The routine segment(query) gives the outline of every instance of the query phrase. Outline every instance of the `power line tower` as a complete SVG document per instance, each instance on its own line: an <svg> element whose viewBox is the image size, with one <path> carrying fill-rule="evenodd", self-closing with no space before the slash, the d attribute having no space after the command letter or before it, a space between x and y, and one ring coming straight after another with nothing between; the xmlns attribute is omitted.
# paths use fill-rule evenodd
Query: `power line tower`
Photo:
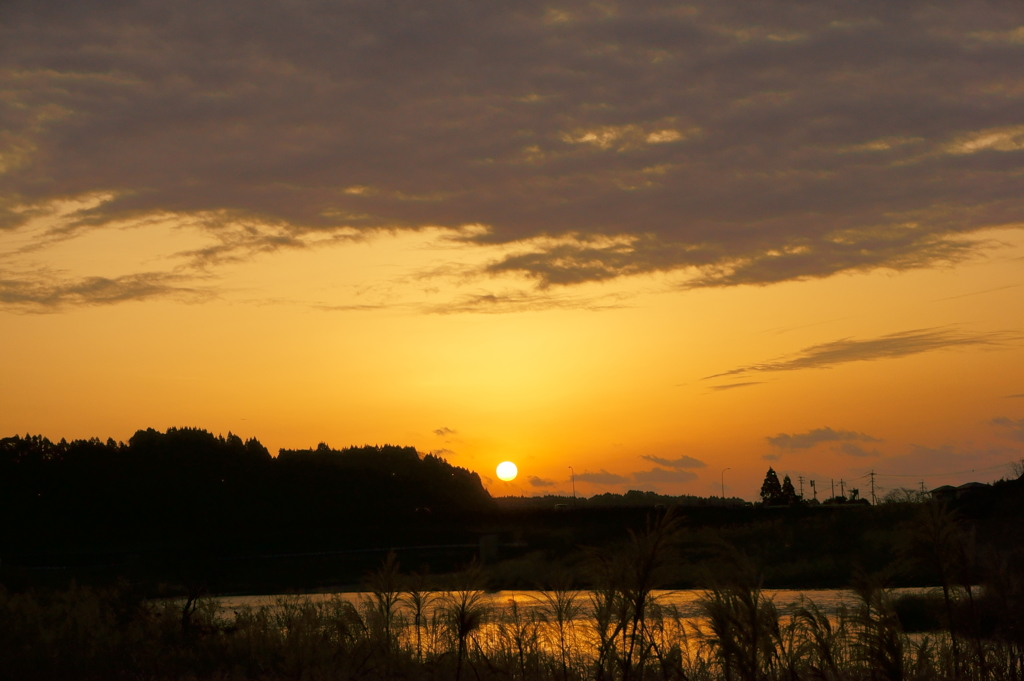
<svg viewBox="0 0 1024 681"><path fill-rule="evenodd" d="M798 476L798 477L800 488L800 497L802 500L804 496L803 489L803 483L804 479L802 475Z"/></svg>
<svg viewBox="0 0 1024 681"><path fill-rule="evenodd" d="M872 505L877 505L877 501L875 492L875 488L874 481L875 473L872 468L872 470L870 473L870 481L871 491Z"/></svg>

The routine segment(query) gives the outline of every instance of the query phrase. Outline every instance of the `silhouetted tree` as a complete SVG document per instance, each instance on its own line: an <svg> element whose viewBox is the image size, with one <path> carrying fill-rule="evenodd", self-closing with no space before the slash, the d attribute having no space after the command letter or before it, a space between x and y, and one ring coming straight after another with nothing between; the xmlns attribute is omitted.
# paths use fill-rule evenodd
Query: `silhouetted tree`
<svg viewBox="0 0 1024 681"><path fill-rule="evenodd" d="M211 556L204 566L222 565L215 557L225 554L249 554L318 545L329 535L336 544L373 542L382 525L405 526L417 508L430 508L434 513L458 515L490 510L494 503L477 474L410 447L370 446L333 450L326 443L309 450L283 451L275 459L257 439L246 440L232 433L222 437L197 428L169 428L165 433L153 429L139 430L125 444L97 439L53 442L40 436L0 438L0 555L45 549L52 555L78 551L80 546L142 554L141 562L162 566L180 584L196 556ZM221 578L206 569L200 577L211 584Z"/></svg>
<svg viewBox="0 0 1024 681"><path fill-rule="evenodd" d="M762 500L765 505L772 505L780 503L782 496L782 487L776 473L773 468L769 467L762 486L760 494Z"/></svg>
<svg viewBox="0 0 1024 681"><path fill-rule="evenodd" d="M912 488L900 487L889 490L882 498L882 503L921 503L929 500L929 496L924 492Z"/></svg>
<svg viewBox="0 0 1024 681"><path fill-rule="evenodd" d="M781 488L781 503L790 504L794 503L798 501L798 497L789 475L785 475Z"/></svg>

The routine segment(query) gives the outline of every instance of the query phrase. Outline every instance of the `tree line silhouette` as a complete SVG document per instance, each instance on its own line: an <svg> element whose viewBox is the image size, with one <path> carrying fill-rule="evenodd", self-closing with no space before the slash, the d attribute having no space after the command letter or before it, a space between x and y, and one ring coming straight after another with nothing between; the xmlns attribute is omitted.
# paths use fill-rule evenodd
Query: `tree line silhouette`
<svg viewBox="0 0 1024 681"><path fill-rule="evenodd" d="M181 592L196 588L269 591L350 583L394 548L406 564L438 573L458 569L475 556L484 558L496 583L521 589L558 571L575 572L586 547L600 546L641 529L648 518L674 508L685 514L686 565L699 566L711 545L721 541L737 546L764 565L766 583L776 586L839 586L848 584L855 566L874 572L894 563L905 540L902 528L919 504L817 506L792 502L792 482L766 479L766 505L723 504L637 491L589 498L492 499L476 474L410 447L370 446L334 450L325 444L305 450L282 450L274 458L258 440L216 436L201 429L173 428L165 432L141 429L126 443L98 439L54 442L38 435L0 439L0 582L10 586L70 582L106 583L125 575L158 592L163 583ZM979 547L1024 546L1024 480L1005 480L951 502L974 530ZM679 587L698 583L697 567L681 569ZM902 572L894 578L902 584L921 584L923 576Z"/></svg>
<svg viewBox="0 0 1024 681"><path fill-rule="evenodd" d="M404 523L421 513L439 516L487 511L495 505L476 474L431 454L421 455L413 448L386 445L333 449L324 444L305 450L281 450L276 458L257 440L217 436L198 428L171 428L164 432L140 429L125 443L97 439L53 442L40 435L0 439L0 559L21 552L63 552L144 551L157 545L194 553L209 550L286 550L292 547L344 543L346 538L372 542L374 528Z"/></svg>

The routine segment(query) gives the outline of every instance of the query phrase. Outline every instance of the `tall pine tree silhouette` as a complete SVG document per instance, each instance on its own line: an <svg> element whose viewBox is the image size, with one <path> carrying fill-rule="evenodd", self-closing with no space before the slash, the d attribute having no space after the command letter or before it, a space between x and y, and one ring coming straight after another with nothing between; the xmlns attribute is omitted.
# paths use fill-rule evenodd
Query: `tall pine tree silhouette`
<svg viewBox="0 0 1024 681"><path fill-rule="evenodd" d="M770 467L767 472L760 493L762 500L765 505L771 505L780 503L783 495L782 486L775 471Z"/></svg>
<svg viewBox="0 0 1024 681"><path fill-rule="evenodd" d="M780 502L786 504L794 504L798 499L798 497L789 475L785 475L781 489L781 497Z"/></svg>

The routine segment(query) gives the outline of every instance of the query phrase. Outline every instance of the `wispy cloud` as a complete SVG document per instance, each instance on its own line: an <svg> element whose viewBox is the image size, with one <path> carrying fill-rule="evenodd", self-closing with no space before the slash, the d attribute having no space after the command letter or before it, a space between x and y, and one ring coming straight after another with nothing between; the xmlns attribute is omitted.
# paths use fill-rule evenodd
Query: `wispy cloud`
<svg viewBox="0 0 1024 681"><path fill-rule="evenodd" d="M766 383L763 381L749 381L730 384L722 384L709 386L710 390L714 392L718 392L740 388L763 384Z"/></svg>
<svg viewBox="0 0 1024 681"><path fill-rule="evenodd" d="M437 429L432 432L438 436L444 436L456 434L456 431L450 428L446 427L442 427Z"/></svg>
<svg viewBox="0 0 1024 681"><path fill-rule="evenodd" d="M693 472L685 470L669 470L656 467L650 470L633 472L632 476L633 480L640 484L683 483L690 482L697 479L698 476Z"/></svg>
<svg viewBox="0 0 1024 681"><path fill-rule="evenodd" d="M1022 285L1020 284L1007 285L958 295L938 299L938 301L942 301L953 300L968 297L972 297L1019 287Z"/></svg>
<svg viewBox="0 0 1024 681"><path fill-rule="evenodd" d="M309 306L313 309L325 312L352 312L359 311L363 312L399 308L409 308L409 305L394 305L385 303L343 304L335 305L320 303L310 303ZM294 304L294 301L274 301L286 304Z"/></svg>
<svg viewBox="0 0 1024 681"><path fill-rule="evenodd" d="M657 457L649 457L642 457L660 465L649 470L637 471L624 475L609 472L603 469L597 472L591 472L577 473L575 477L578 482L586 482L601 485L620 485L631 483L642 485L673 484L690 482L698 478L697 474L685 468L693 468L704 467L703 463L689 457L684 457L676 460L685 466L673 465L671 460L661 460ZM663 461L665 465L661 467Z"/></svg>
<svg viewBox="0 0 1024 681"><path fill-rule="evenodd" d="M1016 441L1024 442L1024 418L1020 419L1012 419L1005 417L999 417L992 420L990 423L1000 429L1005 436Z"/></svg>
<svg viewBox="0 0 1024 681"><path fill-rule="evenodd" d="M578 481L604 485L611 484L616 484L628 482L630 478L601 469L597 472L585 471L581 473L576 473L574 478Z"/></svg>
<svg viewBox="0 0 1024 681"><path fill-rule="evenodd" d="M649 461L663 467L675 469L682 469L703 468L707 465L702 461L686 455L671 459L650 455L641 455L641 458Z"/></svg>
<svg viewBox="0 0 1024 681"><path fill-rule="evenodd" d="M862 339L846 338L807 347L794 355L762 363L746 365L724 372L705 377L705 380L742 374L830 368L844 363L898 358L940 350L985 346L992 347L1018 340L1018 336L1007 332L968 332L948 327L920 329L890 334L874 338Z"/></svg>
<svg viewBox="0 0 1024 681"><path fill-rule="evenodd" d="M527 480L529 485L533 487L544 488L549 488L557 485L556 481L536 476L529 476Z"/></svg>
<svg viewBox="0 0 1024 681"><path fill-rule="evenodd" d="M948 153L956 155L976 154L981 152L990 151L1012 152L1024 149L1024 125L1015 125L981 130L958 137L946 144L944 150Z"/></svg>
<svg viewBox="0 0 1024 681"><path fill-rule="evenodd" d="M71 306L96 306L109 305L131 301L144 301L159 298L171 298L188 302L196 302L210 299L216 295L212 289L196 285L195 277L163 272L148 272L108 278L102 277L64 278L44 272L35 272L16 278L4 278L0 272L0 308L17 312L40 313L56 312Z"/></svg>
<svg viewBox="0 0 1024 681"><path fill-rule="evenodd" d="M620 295L610 295L595 297L558 296L528 291L511 292L491 293L492 292L463 295L448 302L424 305L423 311L435 314L483 313L488 314L501 314L559 309L602 310L625 308L624 297Z"/></svg>
<svg viewBox="0 0 1024 681"><path fill-rule="evenodd" d="M772 446L783 449L807 449L813 447L822 442L879 442L880 440L864 433L851 431L835 430L829 427L814 429L807 432L791 434L781 433L775 436L766 437L767 442Z"/></svg>
<svg viewBox="0 0 1024 681"><path fill-rule="evenodd" d="M703 244L681 243L648 235L634 237L627 244L595 245L587 241L562 243L506 257L488 266L485 271L494 274L513 272L525 275L537 281L541 289L674 270L695 270L697 275L686 278L680 286L684 289L724 287L742 285L762 285L787 281L829 277L839 272L866 271L883 267L898 270L906 270L962 261L990 243L872 225L839 233L827 232L812 240L802 236L792 241L780 240L777 248L732 256L724 255L721 244L712 249Z"/></svg>

